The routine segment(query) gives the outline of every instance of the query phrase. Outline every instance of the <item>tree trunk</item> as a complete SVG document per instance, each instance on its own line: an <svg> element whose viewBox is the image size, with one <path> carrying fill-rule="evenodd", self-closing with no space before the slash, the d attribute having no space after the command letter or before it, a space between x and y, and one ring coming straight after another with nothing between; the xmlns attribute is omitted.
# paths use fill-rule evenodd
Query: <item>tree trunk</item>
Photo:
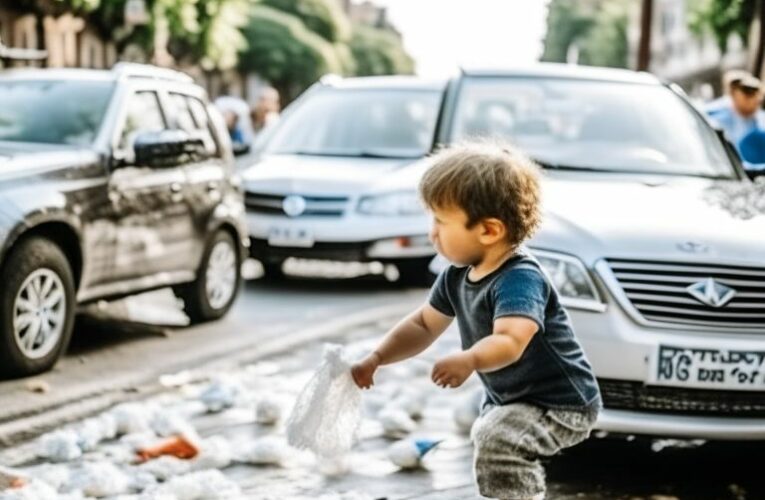
<svg viewBox="0 0 765 500"><path fill-rule="evenodd" d="M637 65L637 71L648 71L650 64L651 36L653 0L642 0L641 17L641 27Z"/></svg>
<svg viewBox="0 0 765 500"><path fill-rule="evenodd" d="M752 62L751 73L759 78L762 78L763 67L764 63L763 59L765 56L765 0L757 0L755 16L755 20L757 32L754 38L756 44L749 50L753 50L754 56Z"/></svg>

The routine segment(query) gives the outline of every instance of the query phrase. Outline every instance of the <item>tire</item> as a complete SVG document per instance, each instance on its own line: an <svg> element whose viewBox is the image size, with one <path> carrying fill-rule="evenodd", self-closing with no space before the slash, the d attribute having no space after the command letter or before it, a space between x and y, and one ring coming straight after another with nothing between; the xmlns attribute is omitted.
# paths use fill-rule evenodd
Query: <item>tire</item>
<svg viewBox="0 0 765 500"><path fill-rule="evenodd" d="M432 286L437 276L429 270L429 265L432 258L416 258L411 259L395 261L394 264L397 268L400 276L396 282L402 286L426 288Z"/></svg>
<svg viewBox="0 0 765 500"><path fill-rule="evenodd" d="M210 240L203 254L202 262L197 273L197 278L194 282L174 288L175 294L184 301L184 310L193 324L215 320L224 316L237 298L241 284L241 256L231 234L223 230L218 230Z"/></svg>
<svg viewBox="0 0 765 500"><path fill-rule="evenodd" d="M7 377L29 376L50 370L66 350L72 334L76 304L74 279L71 267L65 254L55 243L43 237L33 236L22 240L12 248L0 271L0 279L3 284L0 295L0 374ZM40 293L47 302L40 302Z"/></svg>

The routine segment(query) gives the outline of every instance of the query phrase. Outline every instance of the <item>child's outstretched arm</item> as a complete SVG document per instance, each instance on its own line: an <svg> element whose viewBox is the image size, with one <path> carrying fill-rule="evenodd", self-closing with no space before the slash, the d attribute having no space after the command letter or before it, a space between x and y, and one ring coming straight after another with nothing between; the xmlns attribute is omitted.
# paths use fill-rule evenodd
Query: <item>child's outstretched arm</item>
<svg viewBox="0 0 765 500"><path fill-rule="evenodd" d="M438 361L434 366L431 379L438 385L444 387L459 387L475 371L484 373L498 370L518 361L539 328L538 324L529 318L518 316L500 317L494 322L493 333L476 343L469 349L446 357Z"/></svg>
<svg viewBox="0 0 765 500"><path fill-rule="evenodd" d="M387 333L377 348L369 355L361 361L353 365L351 372L354 380L360 388L368 388L372 386L374 373L379 366L393 363L413 357L426 349L441 335L452 322L453 317L445 315L426 303L402 320Z"/></svg>

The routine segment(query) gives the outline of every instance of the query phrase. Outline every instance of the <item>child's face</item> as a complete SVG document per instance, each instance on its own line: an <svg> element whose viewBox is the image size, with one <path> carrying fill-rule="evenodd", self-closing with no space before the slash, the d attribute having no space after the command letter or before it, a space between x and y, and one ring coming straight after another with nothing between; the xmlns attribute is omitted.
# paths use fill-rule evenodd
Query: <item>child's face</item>
<svg viewBox="0 0 765 500"><path fill-rule="evenodd" d="M482 221L469 228L467 226L469 216L460 208L431 208L433 221L429 237L438 252L452 262L459 265L478 265L483 259L489 245L493 244L505 237L504 226L500 235L496 234L497 228L495 222Z"/></svg>

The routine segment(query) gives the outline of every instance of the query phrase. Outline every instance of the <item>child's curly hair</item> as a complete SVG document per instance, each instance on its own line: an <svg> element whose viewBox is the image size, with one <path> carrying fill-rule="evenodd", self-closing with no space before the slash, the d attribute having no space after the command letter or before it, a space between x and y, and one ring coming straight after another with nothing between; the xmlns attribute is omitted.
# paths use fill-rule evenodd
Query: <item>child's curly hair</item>
<svg viewBox="0 0 765 500"><path fill-rule="evenodd" d="M532 236L541 222L539 168L525 155L513 147L495 142L470 142L443 149L432 157L433 166L427 170L419 185L420 195L427 206L433 208L461 208L468 216L468 229L485 218L496 218L502 221L507 228L509 244L517 246Z"/></svg>

